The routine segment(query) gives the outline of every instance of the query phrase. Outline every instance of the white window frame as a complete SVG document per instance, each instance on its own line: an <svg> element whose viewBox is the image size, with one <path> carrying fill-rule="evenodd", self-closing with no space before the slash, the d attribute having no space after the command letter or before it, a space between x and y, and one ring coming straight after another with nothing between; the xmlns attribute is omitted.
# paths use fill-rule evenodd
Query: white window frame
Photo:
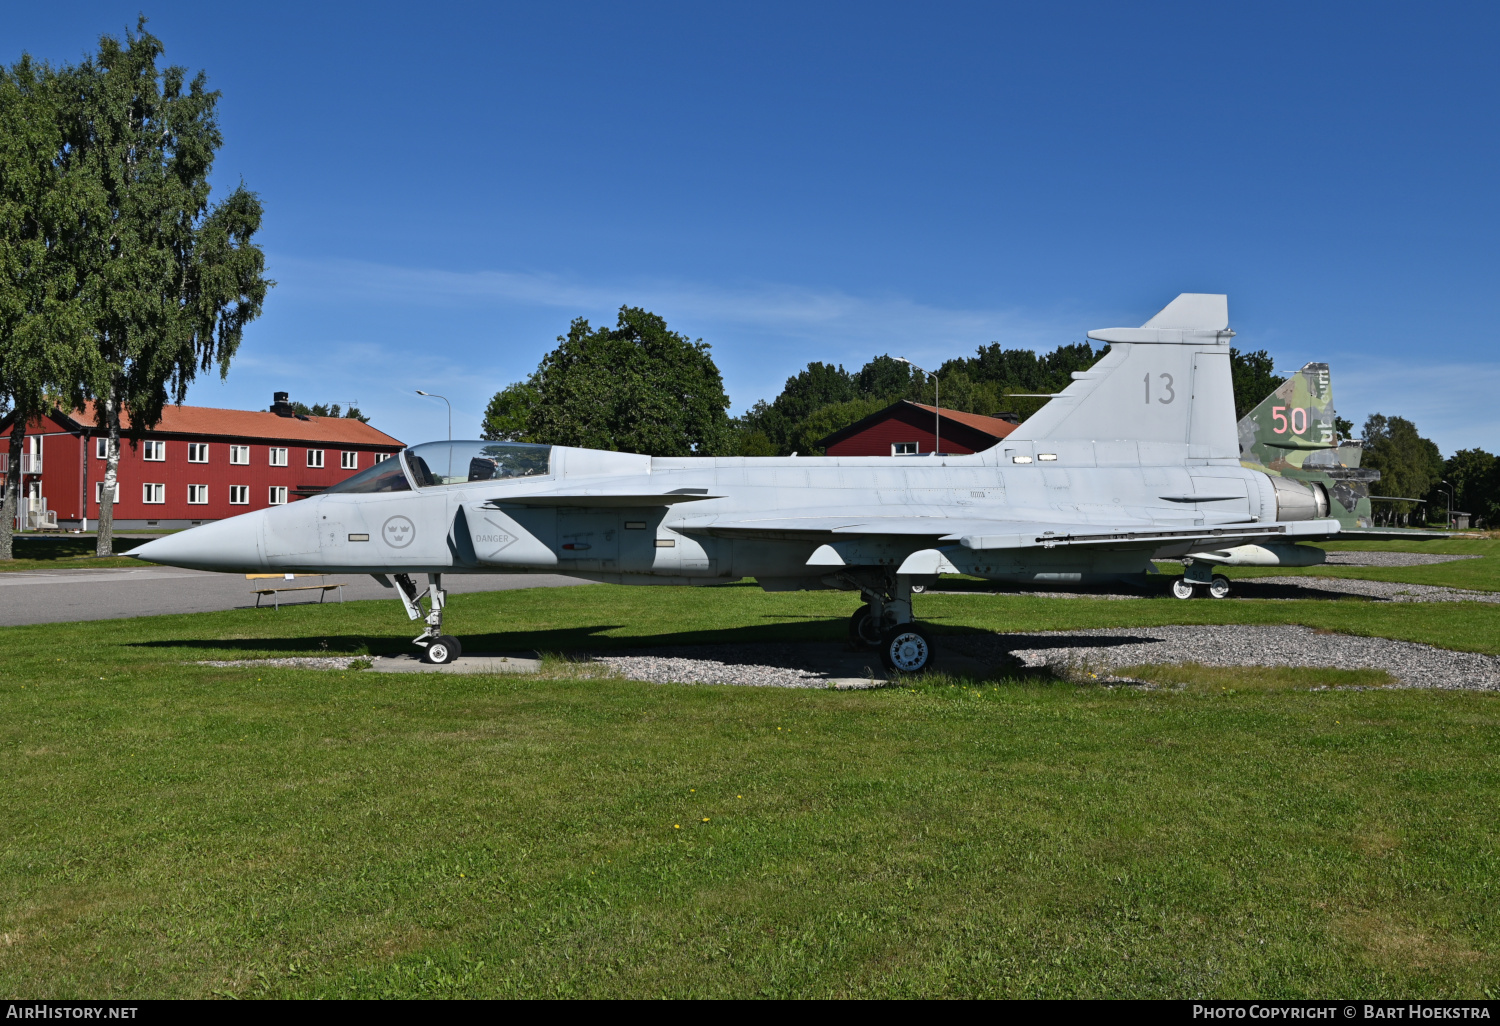
<svg viewBox="0 0 1500 1026"><path fill-rule="evenodd" d="M340 468L344 470L349 470L358 469L358 451L342 451Z"/></svg>
<svg viewBox="0 0 1500 1026"><path fill-rule="evenodd" d="M374 453L374 463L383 462L391 458L393 454L391 453Z"/></svg>
<svg viewBox="0 0 1500 1026"><path fill-rule="evenodd" d="M105 481L95 481L95 488L94 501L95 505L102 505L102 494ZM120 500L120 483L118 478L114 485L113 492L113 504L119 504Z"/></svg>
<svg viewBox="0 0 1500 1026"><path fill-rule="evenodd" d="M269 447L269 466L287 466L288 450L286 447Z"/></svg>
<svg viewBox="0 0 1500 1026"><path fill-rule="evenodd" d="M209 462L209 443L190 443L188 445L188 463L196 463L205 464Z"/></svg>
<svg viewBox="0 0 1500 1026"><path fill-rule="evenodd" d="M235 465L248 465L250 462L250 447L247 445L230 445L230 464Z"/></svg>
<svg viewBox="0 0 1500 1026"><path fill-rule="evenodd" d="M162 483L143 483L143 504L156 505L165 504L165 491L166 485Z"/></svg>
<svg viewBox="0 0 1500 1026"><path fill-rule="evenodd" d="M282 505L287 503L287 486L270 486L268 499L269 505Z"/></svg>
<svg viewBox="0 0 1500 1026"><path fill-rule="evenodd" d="M893 442L891 445L891 456L906 455L915 455L919 454L918 449L920 443L914 442ZM903 451L906 446L910 446L910 451Z"/></svg>
<svg viewBox="0 0 1500 1026"><path fill-rule="evenodd" d="M188 504L201 505L205 505L209 503L208 494L208 486L205 484L188 484ZM196 493L202 497L194 498L195 490L201 490Z"/></svg>
<svg viewBox="0 0 1500 1026"><path fill-rule="evenodd" d="M229 485L229 504L236 505L249 505L249 485Z"/></svg>
<svg viewBox="0 0 1500 1026"><path fill-rule="evenodd" d="M143 444L143 459L152 462L164 462L166 458L165 453L165 443L161 440L145 440Z"/></svg>
<svg viewBox="0 0 1500 1026"><path fill-rule="evenodd" d="M108 460L109 438L106 436L96 436L95 458L99 460Z"/></svg>
<svg viewBox="0 0 1500 1026"><path fill-rule="evenodd" d="M308 449L306 452L306 464L308 468L322 469L325 464L325 450L321 449Z"/></svg>

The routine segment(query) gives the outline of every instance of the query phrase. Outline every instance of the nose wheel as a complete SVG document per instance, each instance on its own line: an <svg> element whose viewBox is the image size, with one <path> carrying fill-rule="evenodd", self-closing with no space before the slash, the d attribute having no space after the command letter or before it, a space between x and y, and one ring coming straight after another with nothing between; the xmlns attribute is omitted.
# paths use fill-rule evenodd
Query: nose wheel
<svg viewBox="0 0 1500 1026"><path fill-rule="evenodd" d="M427 642L421 660L431 664L441 665L453 662L460 656L462 651L460 642L457 638L449 635L441 635L435 639Z"/></svg>

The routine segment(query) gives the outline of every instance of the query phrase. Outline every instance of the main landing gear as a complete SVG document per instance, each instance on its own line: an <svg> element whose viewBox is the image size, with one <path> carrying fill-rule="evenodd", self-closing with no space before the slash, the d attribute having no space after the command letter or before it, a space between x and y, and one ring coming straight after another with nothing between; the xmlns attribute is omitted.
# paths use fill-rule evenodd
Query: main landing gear
<svg viewBox="0 0 1500 1026"><path fill-rule="evenodd" d="M866 596L866 601L849 620L849 639L856 648L877 650L885 668L903 673L919 673L930 666L935 653L934 641L927 629L913 620L911 602L912 588L911 575L881 574L840 574L840 583L858 588Z"/></svg>
<svg viewBox="0 0 1500 1026"><path fill-rule="evenodd" d="M421 658L424 662L441 665L452 662L462 654L461 644L457 638L442 633L442 617L447 595L441 588L441 574L428 574L428 587L420 593L409 574L393 574L396 589L411 620L424 619L426 626L423 633L412 642L423 649ZM429 610L424 616L421 605L423 597L429 600Z"/></svg>
<svg viewBox="0 0 1500 1026"><path fill-rule="evenodd" d="M1173 580L1171 584L1172 595L1180 599L1190 599L1205 593L1212 598L1221 599L1229 597L1231 590L1230 581L1225 575L1212 573L1212 568L1209 564L1191 563L1186 565L1184 575Z"/></svg>

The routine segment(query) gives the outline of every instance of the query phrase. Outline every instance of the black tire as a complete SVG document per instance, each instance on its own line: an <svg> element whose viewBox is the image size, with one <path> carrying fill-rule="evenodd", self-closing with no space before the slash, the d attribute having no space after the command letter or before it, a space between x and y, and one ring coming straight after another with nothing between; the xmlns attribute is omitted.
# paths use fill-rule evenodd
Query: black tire
<svg viewBox="0 0 1500 1026"><path fill-rule="evenodd" d="M880 652L883 665L888 669L905 674L920 673L931 666L935 651L931 636L926 629L916 622L897 625L886 630L882 638Z"/></svg>
<svg viewBox="0 0 1500 1026"><path fill-rule="evenodd" d="M1214 575L1211 582L1206 589L1209 596L1215 599L1229 598L1231 592L1231 582L1225 575Z"/></svg>
<svg viewBox="0 0 1500 1026"><path fill-rule="evenodd" d="M872 614L871 608L868 604L860 607L851 617L849 623L849 640L855 648L870 650L878 648L881 643L881 631L879 623Z"/></svg>
<svg viewBox="0 0 1500 1026"><path fill-rule="evenodd" d="M461 645L455 637L444 635L433 640L426 646L423 658L425 662L438 665L450 663L461 656Z"/></svg>
<svg viewBox="0 0 1500 1026"><path fill-rule="evenodd" d="M1173 596L1180 599L1192 599L1198 595L1198 587L1184 577L1174 578L1170 585Z"/></svg>

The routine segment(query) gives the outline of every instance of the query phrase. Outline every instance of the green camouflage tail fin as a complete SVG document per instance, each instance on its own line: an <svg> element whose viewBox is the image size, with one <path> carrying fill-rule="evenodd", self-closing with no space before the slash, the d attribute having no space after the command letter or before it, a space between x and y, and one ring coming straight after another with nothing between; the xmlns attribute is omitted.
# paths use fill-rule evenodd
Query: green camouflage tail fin
<svg viewBox="0 0 1500 1026"><path fill-rule="evenodd" d="M1308 362L1238 423L1242 465L1268 474L1323 484L1331 501L1330 513L1345 527L1371 527L1370 484L1380 479L1379 471L1359 469L1360 447L1337 439L1329 364Z"/></svg>

